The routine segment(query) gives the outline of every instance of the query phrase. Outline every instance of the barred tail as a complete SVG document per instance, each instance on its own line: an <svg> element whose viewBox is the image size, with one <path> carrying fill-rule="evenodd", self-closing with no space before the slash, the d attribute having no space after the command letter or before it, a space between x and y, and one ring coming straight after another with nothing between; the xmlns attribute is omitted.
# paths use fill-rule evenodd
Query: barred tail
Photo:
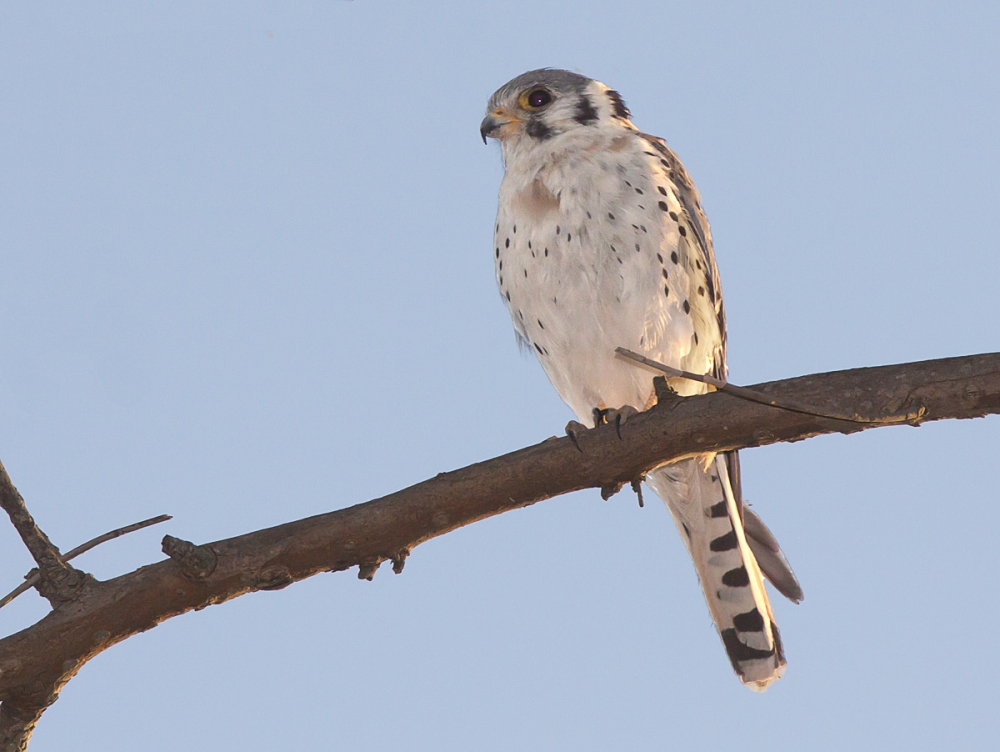
<svg viewBox="0 0 1000 752"><path fill-rule="evenodd" d="M758 526L768 533L763 544L744 530L737 466L734 457L730 466L725 455L717 455L710 460L694 459L659 468L649 474L647 481L666 503L693 559L710 611L734 670L745 685L755 691L763 691L783 674L786 663L779 633L764 586L761 569L751 547L760 550L771 567L779 560L781 576L794 583L793 592L784 592L795 600L801 599L801 590L772 536L755 515L750 527ZM736 476L735 484L730 481L730 467Z"/></svg>

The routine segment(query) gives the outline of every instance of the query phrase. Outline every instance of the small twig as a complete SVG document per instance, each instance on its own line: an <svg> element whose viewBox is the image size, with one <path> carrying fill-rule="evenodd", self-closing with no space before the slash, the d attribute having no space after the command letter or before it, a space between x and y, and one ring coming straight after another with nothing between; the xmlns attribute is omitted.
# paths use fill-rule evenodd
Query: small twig
<svg viewBox="0 0 1000 752"><path fill-rule="evenodd" d="M631 480L631 486L637 497L639 507L644 508L644 503L642 487L642 477Z"/></svg>
<svg viewBox="0 0 1000 752"><path fill-rule="evenodd" d="M913 422L919 419L923 413L923 407L919 412L880 418L867 418L856 414L852 416L821 411L814 408L786 400L777 399L770 395L743 387L737 386L711 376L698 374L674 368L636 353L626 348L618 347L615 352L622 357L662 372L674 378L685 378L709 385L718 390L749 401L798 413L847 422L876 426L882 426Z"/></svg>
<svg viewBox="0 0 1000 752"><path fill-rule="evenodd" d="M103 543L132 532L172 519L170 515L164 514L105 533L71 550L62 557L64 561L68 561ZM6 605L21 594L33 587L40 581L40 575L37 571L26 577L24 582L0 600L0 608Z"/></svg>

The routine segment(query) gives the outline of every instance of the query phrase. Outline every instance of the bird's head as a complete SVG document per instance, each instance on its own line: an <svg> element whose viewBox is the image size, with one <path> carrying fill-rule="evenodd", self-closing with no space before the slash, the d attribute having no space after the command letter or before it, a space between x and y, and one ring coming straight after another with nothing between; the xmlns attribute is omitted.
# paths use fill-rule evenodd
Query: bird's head
<svg viewBox="0 0 1000 752"><path fill-rule="evenodd" d="M494 138L500 141L506 153L510 147L545 143L564 135L590 129L611 126L631 128L630 114L619 94L603 84L578 74L558 69L540 69L525 73L513 79L495 92L489 100L486 116L481 124L480 132L485 143L487 138Z"/></svg>

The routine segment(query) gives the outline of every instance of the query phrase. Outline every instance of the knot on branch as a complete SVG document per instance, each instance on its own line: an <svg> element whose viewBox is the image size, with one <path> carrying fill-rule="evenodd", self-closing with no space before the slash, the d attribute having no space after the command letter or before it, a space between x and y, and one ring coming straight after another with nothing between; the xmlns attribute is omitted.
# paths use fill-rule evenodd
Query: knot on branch
<svg viewBox="0 0 1000 752"><path fill-rule="evenodd" d="M606 501L619 492L625 486L625 482L621 481L616 481L601 486L601 493L602 499ZM637 496L639 506L644 508L644 500L641 485L646 476L643 474L629 481L630 486Z"/></svg>
<svg viewBox="0 0 1000 752"><path fill-rule="evenodd" d="M287 567L280 565L275 565L263 569L258 572L254 582L254 587L259 590L279 590L284 588L293 583L294 579L290 571Z"/></svg>
<svg viewBox="0 0 1000 752"><path fill-rule="evenodd" d="M392 556L392 569L395 574L400 574L403 570L406 560L410 553L410 548L402 548Z"/></svg>
<svg viewBox="0 0 1000 752"><path fill-rule="evenodd" d="M363 580L372 581L383 559L374 559L376 560L363 562L359 566L359 571L358 578Z"/></svg>
<svg viewBox="0 0 1000 752"><path fill-rule="evenodd" d="M182 573L187 578L197 580L204 580L213 573L217 565L217 554L208 546L199 546L187 541L168 535L162 539L162 551L180 565Z"/></svg>
<svg viewBox="0 0 1000 752"><path fill-rule="evenodd" d="M653 382L654 392L657 404L668 406L682 399L682 397L669 385L665 376L655 376Z"/></svg>
<svg viewBox="0 0 1000 752"><path fill-rule="evenodd" d="M601 486L601 496L604 501L606 501L619 492L624 487L624 482L618 481L613 482Z"/></svg>
<svg viewBox="0 0 1000 752"><path fill-rule="evenodd" d="M61 568L55 569L43 576L38 576L35 580L34 585L39 593L50 602L53 608L75 600L83 587L94 580L91 576L71 566L64 564ZM39 575L38 569L33 569L25 578L32 579L34 575Z"/></svg>

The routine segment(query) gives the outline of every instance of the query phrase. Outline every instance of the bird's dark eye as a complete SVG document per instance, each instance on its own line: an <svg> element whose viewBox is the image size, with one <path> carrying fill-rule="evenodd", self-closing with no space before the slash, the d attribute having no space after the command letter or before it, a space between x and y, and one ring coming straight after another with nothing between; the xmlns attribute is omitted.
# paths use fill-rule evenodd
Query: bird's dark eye
<svg viewBox="0 0 1000 752"><path fill-rule="evenodd" d="M526 101L529 107L537 109L547 105L553 100L551 95L546 89L537 89L527 93Z"/></svg>

